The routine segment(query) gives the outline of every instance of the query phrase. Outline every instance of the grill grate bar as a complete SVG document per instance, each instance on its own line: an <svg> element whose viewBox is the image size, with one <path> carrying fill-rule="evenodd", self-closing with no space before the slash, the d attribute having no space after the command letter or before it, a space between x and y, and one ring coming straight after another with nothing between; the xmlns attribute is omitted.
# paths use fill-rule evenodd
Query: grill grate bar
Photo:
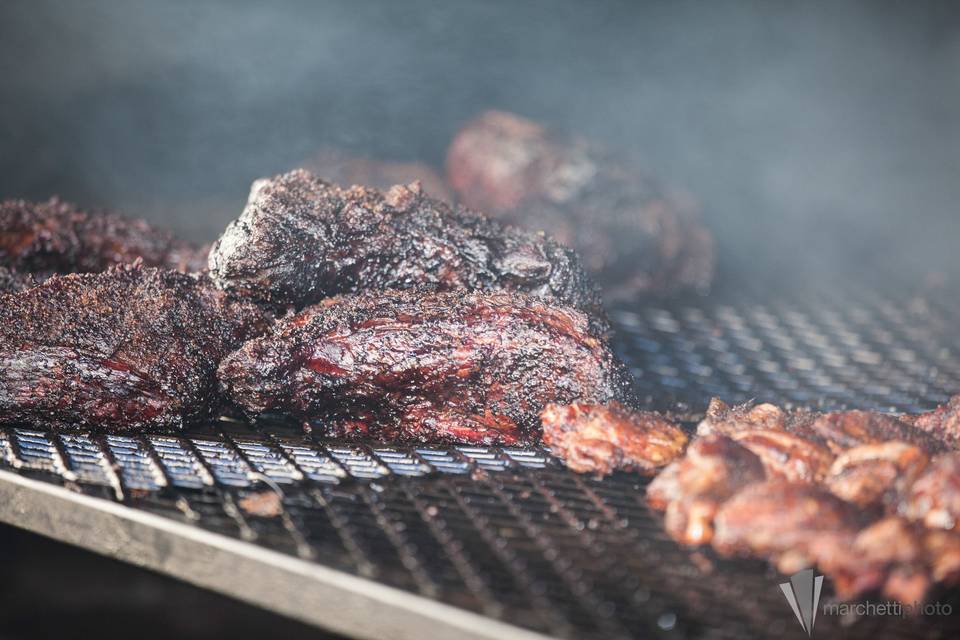
<svg viewBox="0 0 960 640"><path fill-rule="evenodd" d="M260 491L269 491L276 495L280 505L279 513L275 515L264 515L265 518L278 518L287 534L292 540L298 556L310 560L316 558L316 552L309 543L305 534L292 517L287 509L283 508L286 497L282 484L290 484L303 479L303 475L279 453L270 447L247 440L239 440L224 432L224 440L234 449L237 458L247 465L249 478L266 486L268 488ZM266 523L261 521L260 528L267 528ZM257 514L248 514L247 519L251 519Z"/></svg>
<svg viewBox="0 0 960 640"><path fill-rule="evenodd" d="M445 524L439 508L432 504L427 504L422 497L406 487L403 491L406 498L415 508L417 514L428 529L433 540L437 542L442 549L445 556L458 574L461 582L468 589L479 609L488 615L499 617L503 612L503 607L499 603L495 592L463 552L463 541L456 540L451 533L449 525Z"/></svg>
<svg viewBox="0 0 960 640"><path fill-rule="evenodd" d="M134 491L157 491L171 485L171 480L156 454L143 437L111 435L106 435L102 442L102 446L109 451L120 472L117 476L126 495L130 495Z"/></svg>
<svg viewBox="0 0 960 640"><path fill-rule="evenodd" d="M13 442L10 433L5 429L0 429L0 461L7 466L15 469L19 469L23 466L23 462L17 455L15 451Z"/></svg>
<svg viewBox="0 0 960 640"><path fill-rule="evenodd" d="M561 602L568 616L573 617L581 628L587 625L596 626L593 632L600 632L606 637L629 637L627 630L609 617L606 604L596 591L592 575L573 568L564 560L570 556L564 552L572 546L576 548L573 553L585 553L591 562L599 560L596 546L579 535L569 536L558 535L556 531L555 514L551 509L540 511L535 515L531 514L532 507L535 503L530 485L526 483L523 489L515 495L509 494L505 485L492 484L493 493L503 504L545 559L543 570L559 578L559 583L552 579L548 582L558 586L562 582L563 588L554 588L554 594Z"/></svg>
<svg viewBox="0 0 960 640"><path fill-rule="evenodd" d="M368 493L363 496L365 506L369 508L373 517L382 531L393 546L404 567L409 571L417 588L420 593L429 597L436 597L441 591L440 582L434 578L432 574L424 568L425 562L422 553L404 533L404 528L398 523L396 518L388 514L382 498L376 493Z"/></svg>
<svg viewBox="0 0 960 640"><path fill-rule="evenodd" d="M538 621L552 633L561 637L570 637L574 632L574 627L567 618L565 611L555 606L533 574L526 565L518 568L522 564L522 560L514 546L502 543L502 532L498 535L486 516L477 511L461 493L454 488L450 491L457 505L467 517L470 524L506 569L513 583L519 586L530 603L532 611L537 614ZM528 621L529 625L535 621Z"/></svg>

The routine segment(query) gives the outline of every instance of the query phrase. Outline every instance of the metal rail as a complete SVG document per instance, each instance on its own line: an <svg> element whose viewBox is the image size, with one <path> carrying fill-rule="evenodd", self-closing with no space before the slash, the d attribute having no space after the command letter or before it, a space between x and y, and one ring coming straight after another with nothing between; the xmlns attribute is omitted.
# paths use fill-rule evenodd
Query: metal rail
<svg viewBox="0 0 960 640"><path fill-rule="evenodd" d="M159 516L126 507L107 500L87 496L44 482L0 470L0 521L148 569L154 570L324 628L362 638L394 638L398 640L421 640L428 637L454 637L472 640L515 638L519 640L544 640L545 636L368 580Z"/></svg>

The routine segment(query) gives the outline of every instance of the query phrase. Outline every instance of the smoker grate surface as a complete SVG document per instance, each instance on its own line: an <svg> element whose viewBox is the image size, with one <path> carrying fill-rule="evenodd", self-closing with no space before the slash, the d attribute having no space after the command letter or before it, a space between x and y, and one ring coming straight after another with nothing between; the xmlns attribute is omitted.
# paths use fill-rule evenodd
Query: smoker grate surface
<svg viewBox="0 0 960 640"><path fill-rule="evenodd" d="M223 421L176 436L45 432L25 426L0 428L0 465L19 474L67 486L73 490L353 574L545 634L573 638L703 637L708 638L800 637L801 631L776 586L780 576L760 562L733 562L679 548L664 535L658 516L643 505L645 479L625 474L601 480L570 474L542 448L410 447L319 441L282 423L245 424ZM960 387L960 335L947 325L958 310L934 299L885 297L859 289L763 302L736 298L613 310L617 348L633 370L646 403L692 422L713 394L730 401L759 400L826 408L860 407L896 411L919 411L932 408ZM957 617L902 619L868 617L854 622L826 616L817 621L817 634L860 638L957 637L960 627ZM960 605L957 593L943 593L939 600Z"/></svg>

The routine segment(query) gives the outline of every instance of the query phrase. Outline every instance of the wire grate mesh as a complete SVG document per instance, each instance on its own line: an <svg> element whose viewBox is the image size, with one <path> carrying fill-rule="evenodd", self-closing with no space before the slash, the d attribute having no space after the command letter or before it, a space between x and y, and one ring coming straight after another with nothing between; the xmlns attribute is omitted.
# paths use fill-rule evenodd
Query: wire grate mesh
<svg viewBox="0 0 960 640"><path fill-rule="evenodd" d="M802 634L776 585L782 578L761 562L734 562L677 547L664 535L659 517L643 504L646 479L624 474L602 480L570 474L542 448L410 447L321 441L279 422L265 421L254 425L224 420L177 436L46 432L24 427L0 427L0 466L82 491L362 576L545 633L568 638L629 638L652 637L745 638ZM960 346L947 321L957 310L907 298L901 301L860 291L759 304L748 300L613 310L618 349L633 371L646 404L692 420L713 394L730 401L759 400L826 408L859 407L904 411L929 410L960 387ZM817 633L867 638L957 637L960 627L953 619L865 618L855 622L827 617L817 622ZM251 509L251 498L276 493L280 510ZM958 605L957 593L943 593L939 600Z"/></svg>

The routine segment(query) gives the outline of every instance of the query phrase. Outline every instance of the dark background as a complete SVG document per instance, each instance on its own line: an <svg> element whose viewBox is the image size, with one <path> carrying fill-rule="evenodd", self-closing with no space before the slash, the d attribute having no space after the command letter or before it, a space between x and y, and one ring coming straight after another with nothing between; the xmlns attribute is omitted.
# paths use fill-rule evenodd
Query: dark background
<svg viewBox="0 0 960 640"><path fill-rule="evenodd" d="M460 124L484 108L503 107L638 153L654 173L697 194L719 239L725 277L743 279L775 269L814 281L856 273L894 270L920 279L929 271L957 272L954 247L960 226L956 209L960 188L960 22L956 3L902 2L449 2L42 2L4 1L0 13L0 197L44 198L55 192L86 205L110 206L162 222L197 240L210 240L242 208L251 180L295 166L319 147L332 144L384 157L442 162L448 140Z"/></svg>
<svg viewBox="0 0 960 640"><path fill-rule="evenodd" d="M949 2L481 2L139 2L6 0L0 6L0 196L42 199L55 193L88 206L105 206L148 217L200 242L210 240L240 211L252 179L287 169L329 144L386 158L442 163L448 141L461 123L487 107L508 109L637 153L653 173L696 194L719 241L723 281L734 286L772 275L771 283L783 282L787 274L817 286L867 274L898 275L918 284L936 272L960 280L956 246L960 232L960 5ZM141 637L302 637L308 629L179 583L0 527L3 575L0 585L0 637L45 637L71 629L82 635L119 638L134 628Z"/></svg>
<svg viewBox="0 0 960 640"><path fill-rule="evenodd" d="M0 565L3 569L0 585L0 640L45 640L53 638L68 640L248 640L343 640L336 636L328 635L308 626L190 585L0 524Z"/></svg>

